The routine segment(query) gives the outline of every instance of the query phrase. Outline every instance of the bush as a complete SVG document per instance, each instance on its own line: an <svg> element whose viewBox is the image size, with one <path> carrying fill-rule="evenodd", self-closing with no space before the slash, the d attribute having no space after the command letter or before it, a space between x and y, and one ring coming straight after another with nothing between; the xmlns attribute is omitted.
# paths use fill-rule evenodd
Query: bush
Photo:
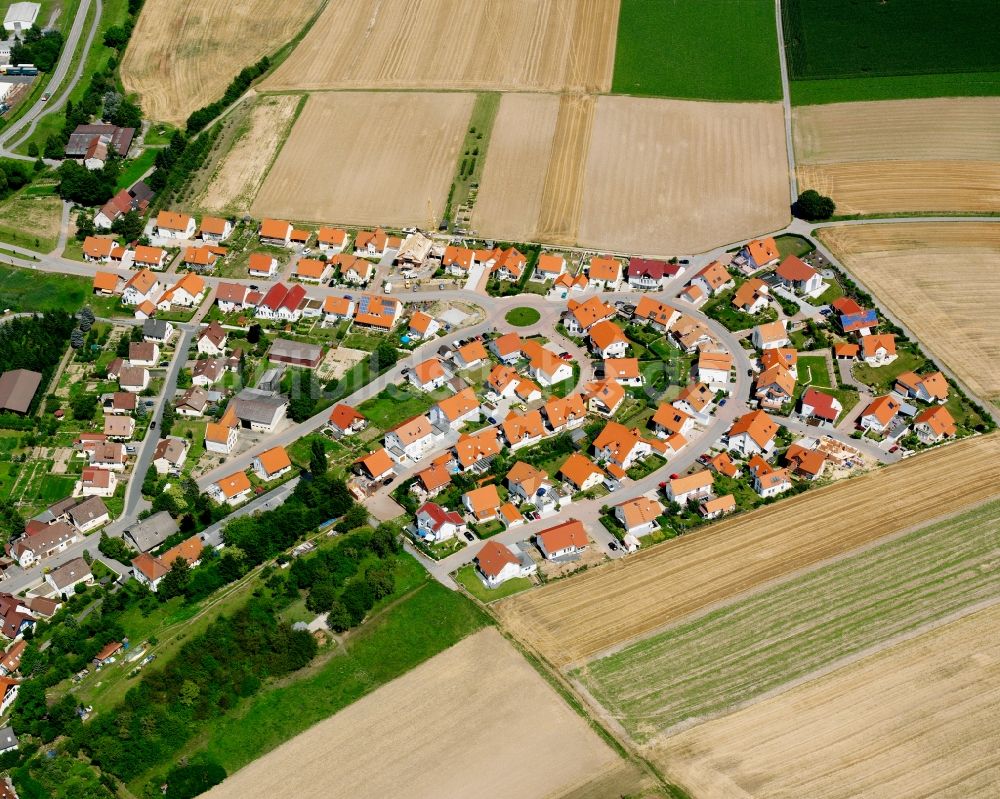
<svg viewBox="0 0 1000 799"><path fill-rule="evenodd" d="M816 191L811 189L800 193L797 200L792 206L792 213L797 217L809 221L820 221L828 219L833 215L836 207L831 197L821 195Z"/></svg>

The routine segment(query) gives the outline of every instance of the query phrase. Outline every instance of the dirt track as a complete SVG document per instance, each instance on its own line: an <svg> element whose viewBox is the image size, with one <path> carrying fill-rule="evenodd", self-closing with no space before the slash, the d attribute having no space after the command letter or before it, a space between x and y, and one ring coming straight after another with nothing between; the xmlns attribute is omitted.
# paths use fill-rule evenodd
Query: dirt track
<svg viewBox="0 0 1000 799"><path fill-rule="evenodd" d="M879 538L1000 493L1000 435L957 443L892 467L832 485L722 523L594 569L578 576L501 602L494 606L508 629L559 666L577 662L671 624L691 614L812 565L847 552Z"/></svg>
<svg viewBox="0 0 1000 799"><path fill-rule="evenodd" d="M995 725L1000 708L1000 607L994 606L729 716L700 725L673 738L649 753L669 775L696 796L733 799L750 797L832 799L909 799L913 797L994 797L1000 780L1000 736Z"/></svg>
<svg viewBox="0 0 1000 799"><path fill-rule="evenodd" d="M269 89L390 88L421 89L476 89L601 92L609 90L613 68L619 0L485 0L457 3L452 0L342 0L330 3L319 20L290 57L264 85Z"/></svg>
<svg viewBox="0 0 1000 799"><path fill-rule="evenodd" d="M417 225L434 229L442 213L475 95L456 93L333 92L311 95L252 206L252 214L305 221L365 225Z"/></svg>
<svg viewBox="0 0 1000 799"><path fill-rule="evenodd" d="M859 277L893 313L907 325L933 355L956 372L977 394L1000 401L1000 340L995 331L1000 312L1000 225L993 223L922 224L876 225L823 230L821 237L851 271Z"/></svg>
<svg viewBox="0 0 1000 799"><path fill-rule="evenodd" d="M406 795L409 799L461 797L541 799L574 791L611 773L624 780L634 780L615 754L495 630L490 627L470 637L257 760L208 793L205 799L242 799L249 796L343 799L381 799Z"/></svg>
<svg viewBox="0 0 1000 799"><path fill-rule="evenodd" d="M240 70L273 53L297 34L320 5L320 0L256 0L252 3L235 3L224 0L146 0L121 65L122 80L126 90L140 94L144 112L152 119L177 124L183 123L191 112L218 99Z"/></svg>

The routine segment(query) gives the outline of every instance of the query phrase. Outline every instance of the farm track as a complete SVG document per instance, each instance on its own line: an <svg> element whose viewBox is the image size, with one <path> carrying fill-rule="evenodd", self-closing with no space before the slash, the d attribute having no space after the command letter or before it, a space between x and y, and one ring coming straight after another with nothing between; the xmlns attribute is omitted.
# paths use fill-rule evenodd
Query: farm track
<svg viewBox="0 0 1000 799"><path fill-rule="evenodd" d="M580 662L612 648L626 644L696 613L885 537L1000 494L1000 436L990 436L959 442L883 470L821 488L640 552L627 560L610 562L573 578L497 603L496 609L506 628L558 667Z"/></svg>
<svg viewBox="0 0 1000 799"><path fill-rule="evenodd" d="M694 795L725 799L757 797L826 799L942 797L950 799L994 798L1000 779L1000 739L995 722L1000 709L1000 639L995 633L1000 620L1000 606L995 605L728 716L693 727L646 752L671 777Z"/></svg>
<svg viewBox="0 0 1000 799"><path fill-rule="evenodd" d="M853 555L644 640L581 668L573 674L637 741L693 723L774 690L825 667L911 631L995 599L1000 592L1000 502L994 501Z"/></svg>
<svg viewBox="0 0 1000 799"><path fill-rule="evenodd" d="M1000 282L995 278L1000 271L1000 223L935 222L834 227L820 231L820 240L873 292L892 314L900 319L922 343L929 353L951 368L976 394L995 402L1000 398L1000 341L996 334L996 320L1000 315Z"/></svg>

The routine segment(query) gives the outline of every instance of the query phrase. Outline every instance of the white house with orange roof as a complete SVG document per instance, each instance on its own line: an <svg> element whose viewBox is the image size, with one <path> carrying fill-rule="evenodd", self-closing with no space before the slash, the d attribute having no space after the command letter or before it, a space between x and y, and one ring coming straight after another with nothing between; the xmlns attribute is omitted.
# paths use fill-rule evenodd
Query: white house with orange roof
<svg viewBox="0 0 1000 799"><path fill-rule="evenodd" d="M733 367L733 356L727 352L700 351L696 369L698 380L702 383L706 384L715 391L728 389L731 371Z"/></svg>
<svg viewBox="0 0 1000 799"><path fill-rule="evenodd" d="M621 385L636 387L643 385L644 381L640 368L638 359L634 357L603 360L603 377L608 380L613 380Z"/></svg>
<svg viewBox="0 0 1000 799"><path fill-rule="evenodd" d="M746 457L756 454L773 452L775 440L779 427L764 411L758 410L746 414L736 419L727 434L726 439L728 449L739 453Z"/></svg>
<svg viewBox="0 0 1000 799"><path fill-rule="evenodd" d="M411 368L407 376L410 383L420 390L429 392L444 385L448 381L448 376L440 360L435 357L421 362Z"/></svg>
<svg viewBox="0 0 1000 799"><path fill-rule="evenodd" d="M902 408L901 403L891 395L885 395L874 399L862 412L857 422L860 428L878 433L885 433L895 420Z"/></svg>
<svg viewBox="0 0 1000 799"><path fill-rule="evenodd" d="M155 224L155 233L159 238L176 239L191 239L194 235L197 227L194 217L185 214L167 210L162 210L157 216Z"/></svg>
<svg viewBox="0 0 1000 799"><path fill-rule="evenodd" d="M317 243L321 252L326 253L338 253L343 252L347 245L349 240L348 233L343 229L324 226L320 228L317 234Z"/></svg>
<svg viewBox="0 0 1000 799"><path fill-rule="evenodd" d="M895 390L902 395L925 402L945 403L949 395L949 387L946 377L939 371L922 376L910 371L900 374L896 379Z"/></svg>
<svg viewBox="0 0 1000 799"><path fill-rule="evenodd" d="M122 303L126 305L137 306L144 302L152 302L161 293L161 285L155 274L148 269L142 269L133 274L125 284L122 291Z"/></svg>
<svg viewBox="0 0 1000 799"><path fill-rule="evenodd" d="M520 279L526 266L527 258L515 248L511 247L496 254L491 270L491 275L500 281L516 282Z"/></svg>
<svg viewBox="0 0 1000 799"><path fill-rule="evenodd" d="M636 306L633 318L641 323L647 324L655 329L665 333L671 330L673 326L681 317L681 313L676 309L650 296L642 296Z"/></svg>
<svg viewBox="0 0 1000 799"><path fill-rule="evenodd" d="M228 219L210 216L206 216L202 218L200 229L200 235L203 241L222 242L229 238L233 229L232 223Z"/></svg>
<svg viewBox="0 0 1000 799"><path fill-rule="evenodd" d="M495 588L508 580L519 577L526 577L537 572L537 567L529 557L521 558L512 548L492 540L485 543L474 558L477 572L487 588Z"/></svg>
<svg viewBox="0 0 1000 799"><path fill-rule="evenodd" d="M475 489L462 495L462 503L467 512L479 523L490 521L496 518L502 502L495 484L488 484Z"/></svg>
<svg viewBox="0 0 1000 799"><path fill-rule="evenodd" d="M700 287L706 296L712 296L719 292L733 287L736 283L727 268L718 261L713 261L697 272L688 285Z"/></svg>
<svg viewBox="0 0 1000 799"><path fill-rule="evenodd" d="M579 393L574 393L564 398L550 397L542 407L541 411L550 429L556 433L581 427L586 420L587 410L583 395Z"/></svg>
<svg viewBox="0 0 1000 799"><path fill-rule="evenodd" d="M522 342L520 336L515 332L510 332L492 340L489 344L489 348L503 364L513 364L522 357Z"/></svg>
<svg viewBox="0 0 1000 799"><path fill-rule="evenodd" d="M134 252L133 263L137 268L147 268L159 271L165 267L168 256L167 251L158 247L141 245L137 245Z"/></svg>
<svg viewBox="0 0 1000 799"><path fill-rule="evenodd" d="M652 453L651 444L643 438L638 429L631 429L610 420L594 441L593 447L597 461L617 465L620 469L627 470Z"/></svg>
<svg viewBox="0 0 1000 799"><path fill-rule="evenodd" d="M454 276L463 277L467 276L476 263L475 252L467 248L450 245L446 247L442 257L441 266L445 269L446 273Z"/></svg>
<svg viewBox="0 0 1000 799"><path fill-rule="evenodd" d="M580 453L572 453L560 468L558 474L568 483L578 491L585 491L602 484L606 476L605 472L588 458Z"/></svg>
<svg viewBox="0 0 1000 799"><path fill-rule="evenodd" d="M781 256L773 236L762 239L754 239L743 246L732 262L733 266L745 274L749 275L766 267L778 263Z"/></svg>
<svg viewBox="0 0 1000 799"><path fill-rule="evenodd" d="M517 386L521 379L520 375L511 367L501 364L494 367L487 378L487 385L490 391L501 399L505 399L514 396Z"/></svg>
<svg viewBox="0 0 1000 799"><path fill-rule="evenodd" d="M275 246L286 247L290 244L293 227L289 221L266 218L261 221L258 233L260 243Z"/></svg>
<svg viewBox="0 0 1000 799"><path fill-rule="evenodd" d="M775 272L776 277L789 289L797 293L807 295L814 295L822 291L825 285L820 274L813 268L794 255L789 255L780 263Z"/></svg>
<svg viewBox="0 0 1000 799"><path fill-rule="evenodd" d="M292 276L300 281L315 284L319 284L324 283L329 280L333 272L333 268L325 261L316 259L304 258L300 258L295 265Z"/></svg>
<svg viewBox="0 0 1000 799"><path fill-rule="evenodd" d="M679 476L668 480L664 489L668 499L682 506L693 500L704 498L711 494L714 480L712 471L704 469L688 475Z"/></svg>
<svg viewBox="0 0 1000 799"><path fill-rule="evenodd" d="M570 362L560 358L549 350L535 342L530 342L537 345L531 351L528 369L531 376L541 387L550 387L573 377L573 371Z"/></svg>
<svg viewBox="0 0 1000 799"><path fill-rule="evenodd" d="M893 334L862 335L860 342L862 359L870 366L882 366L890 364L898 358L895 339Z"/></svg>
<svg viewBox="0 0 1000 799"><path fill-rule="evenodd" d="M649 533L659 528L658 518L664 513L664 507L659 501L645 496L641 496L615 506L615 516L628 534L638 537Z"/></svg>
<svg viewBox="0 0 1000 799"><path fill-rule="evenodd" d="M784 347L788 347L789 339L784 320L776 320L776 321L760 325L754 328L751 335L751 341L754 347L761 350Z"/></svg>
<svg viewBox="0 0 1000 799"><path fill-rule="evenodd" d="M605 320L595 324L588 330L588 337L592 351L599 357L604 360L615 358L624 358L628 352L629 341L620 327L610 321Z"/></svg>
<svg viewBox="0 0 1000 799"><path fill-rule="evenodd" d="M617 291L623 277L623 268L621 263L618 259L608 256L594 256L590 261L588 268L588 276L590 284L598 290L609 291Z"/></svg>
<svg viewBox="0 0 1000 799"><path fill-rule="evenodd" d="M156 302L156 307L161 310L168 311L174 306L189 308L199 305L204 298L206 291L205 281L199 276L191 271L181 277L177 282L163 293Z"/></svg>
<svg viewBox="0 0 1000 799"><path fill-rule="evenodd" d="M466 369L475 367L487 360L488 356L486 350L481 341L474 340L457 348L453 356L453 360L457 368L462 369Z"/></svg>
<svg viewBox="0 0 1000 799"><path fill-rule="evenodd" d="M604 320L611 319L618 313L614 307L606 303L597 295L581 302L570 299L567 304L567 311L562 314L562 321L569 335L580 336L589 331L591 327Z"/></svg>
<svg viewBox="0 0 1000 799"><path fill-rule="evenodd" d="M389 236L381 227L373 231L360 231L356 234L355 241L355 255L361 257L380 258L384 256L389 248Z"/></svg>
<svg viewBox="0 0 1000 799"><path fill-rule="evenodd" d="M253 490L251 482L245 473L241 471L220 479L211 485L208 490L209 496L217 502L234 506L246 501L251 495Z"/></svg>
<svg viewBox="0 0 1000 799"><path fill-rule="evenodd" d="M448 427L457 430L469 422L477 422L480 418L480 401L471 387L467 387L452 396L441 400L431 407L428 415L432 424L438 427Z"/></svg>
<svg viewBox="0 0 1000 799"><path fill-rule="evenodd" d="M292 465L286 450L281 446L277 446L258 454L252 461L252 467L255 473L261 480L269 481L278 479L291 471Z"/></svg>
<svg viewBox="0 0 1000 799"><path fill-rule="evenodd" d="M564 522L555 526L539 532L535 537L536 544L544 557L549 560L578 553L587 547L589 542L582 522L577 519L569 519Z"/></svg>
<svg viewBox="0 0 1000 799"><path fill-rule="evenodd" d="M435 446L437 437L430 419L425 415L419 415L402 423L385 434L383 445L395 462L401 462L407 459L415 462L420 460L432 451Z"/></svg>
<svg viewBox="0 0 1000 799"><path fill-rule="evenodd" d="M501 423L500 428L509 446L512 451L535 444L542 440L547 434L540 411L536 409L520 414L512 411Z"/></svg>
<svg viewBox="0 0 1000 799"><path fill-rule="evenodd" d="M914 419L913 429L920 441L926 444L936 443L946 438L954 438L957 434L957 426L949 411L944 406L933 406L920 412Z"/></svg>
<svg viewBox="0 0 1000 799"><path fill-rule="evenodd" d="M322 311L324 325L333 324L346 319L350 319L354 316L355 306L355 302L351 299L344 297L332 295L328 295L324 299Z"/></svg>
<svg viewBox="0 0 1000 799"><path fill-rule="evenodd" d="M441 328L440 323L428 314L421 311L417 311L412 314L409 321L408 330L408 334L410 338L420 340L432 338Z"/></svg>
<svg viewBox="0 0 1000 799"><path fill-rule="evenodd" d="M715 401L715 392L704 383L699 382L688 385L682 390L671 404L676 408L691 416L695 421L701 424L708 424L711 418L711 414Z"/></svg>
<svg viewBox="0 0 1000 799"><path fill-rule="evenodd" d="M621 405L626 396L624 388L614 380L605 380L589 382L584 387L584 396L586 400L588 410L601 415L609 417L613 415Z"/></svg>
<svg viewBox="0 0 1000 799"><path fill-rule="evenodd" d="M549 280L554 280L567 271L566 259L561 254L544 253L539 255L532 274L529 279L535 282L545 283Z"/></svg>

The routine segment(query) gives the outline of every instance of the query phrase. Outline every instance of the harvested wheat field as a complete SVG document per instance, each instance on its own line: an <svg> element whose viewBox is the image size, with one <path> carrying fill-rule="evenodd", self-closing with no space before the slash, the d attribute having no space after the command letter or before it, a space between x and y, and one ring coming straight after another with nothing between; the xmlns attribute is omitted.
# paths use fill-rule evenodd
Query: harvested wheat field
<svg viewBox="0 0 1000 799"><path fill-rule="evenodd" d="M494 607L508 630L559 666L576 663L666 627L683 618L881 538L1000 494L1000 435L962 441L881 470L815 490L648 549L632 557L607 563L573 578L499 602Z"/></svg>
<svg viewBox="0 0 1000 799"><path fill-rule="evenodd" d="M345 224L436 227L444 207L475 96L463 93L426 93L350 92L311 94L252 206L253 215Z"/></svg>
<svg viewBox="0 0 1000 799"><path fill-rule="evenodd" d="M404 794L411 799L451 797L558 797L620 768L620 759L493 628L488 628L471 636L247 766L205 795L209 799L236 799L251 795L333 799L378 799Z"/></svg>
<svg viewBox="0 0 1000 799"><path fill-rule="evenodd" d="M487 235L506 240L521 240L534 231L540 214L545 175L549 164L560 108L559 96L550 94L503 94L490 139L489 147L472 219L473 228Z"/></svg>
<svg viewBox="0 0 1000 799"><path fill-rule="evenodd" d="M793 110L793 129L799 184L832 196L842 214L908 211L1000 211L1000 98L941 98L933 99L848 103L800 107Z"/></svg>
<svg viewBox="0 0 1000 799"><path fill-rule="evenodd" d="M268 89L392 88L409 89L470 89L608 92L613 69L619 0L485 0L457 3L452 0L342 0L330 4L298 47L265 84Z"/></svg>
<svg viewBox="0 0 1000 799"><path fill-rule="evenodd" d="M295 36L322 4L322 0L257 0L253 3L234 3L223 0L146 0L121 65L122 80L126 91L140 94L143 111L152 119L177 124L183 123L191 112L218 99L240 70L273 53Z"/></svg>
<svg viewBox="0 0 1000 799"><path fill-rule="evenodd" d="M680 782L692 795L726 799L753 797L775 799L858 799L883 799L995 797L1000 778L1000 738L995 721L1000 710L1000 606L991 607L724 718L703 724L672 738L649 752L674 781Z"/></svg>
<svg viewBox="0 0 1000 799"><path fill-rule="evenodd" d="M302 98L296 95L263 96L256 100L248 116L236 133L234 143L216 166L205 190L197 204L204 208L234 215L247 213L263 182L267 171L289 129Z"/></svg>
<svg viewBox="0 0 1000 799"><path fill-rule="evenodd" d="M1000 398L1000 339L996 334L996 320L1000 315L1000 225L993 223L953 223L885 224L831 228L821 231L820 239L839 257L843 264L865 284L889 310L910 328L928 351L957 374L975 393L996 403Z"/></svg>

